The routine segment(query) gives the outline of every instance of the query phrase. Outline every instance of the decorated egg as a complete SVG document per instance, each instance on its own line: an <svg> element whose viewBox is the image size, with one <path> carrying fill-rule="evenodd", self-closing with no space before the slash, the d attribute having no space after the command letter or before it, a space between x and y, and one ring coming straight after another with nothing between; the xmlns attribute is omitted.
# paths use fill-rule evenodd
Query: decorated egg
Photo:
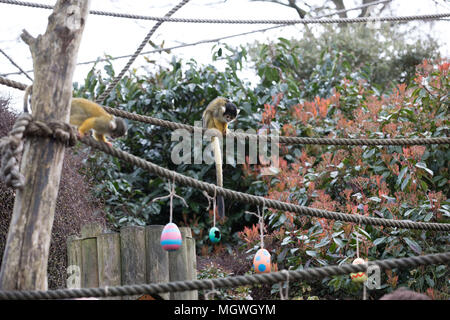
<svg viewBox="0 0 450 320"><path fill-rule="evenodd" d="M182 241L182 237L180 231L176 225L176 224L172 223L168 223L163 229L162 233L161 234L160 242L164 250L169 251L174 251L181 247Z"/></svg>
<svg viewBox="0 0 450 320"><path fill-rule="evenodd" d="M269 252L265 249L259 249L256 253L254 258L253 261L253 267L256 273L267 273L271 272L271 257Z"/></svg>
<svg viewBox="0 0 450 320"><path fill-rule="evenodd" d="M221 235L220 230L216 227L212 227L209 232L209 238L212 243L216 243L220 241L221 237Z"/></svg>
<svg viewBox="0 0 450 320"><path fill-rule="evenodd" d="M357 283L361 283L366 281L367 279L367 275L363 272L360 272L356 273L351 273L350 276L352 281ZM363 264L366 262L361 258L356 258L353 262L352 264Z"/></svg>

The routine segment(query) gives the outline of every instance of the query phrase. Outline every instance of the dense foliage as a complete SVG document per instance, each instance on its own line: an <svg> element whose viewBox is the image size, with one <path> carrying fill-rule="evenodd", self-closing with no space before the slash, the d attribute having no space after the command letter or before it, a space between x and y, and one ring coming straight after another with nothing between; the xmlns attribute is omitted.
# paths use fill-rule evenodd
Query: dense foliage
<svg viewBox="0 0 450 320"><path fill-rule="evenodd" d="M291 146L282 148L279 175L272 177L261 177L269 188L268 197L321 209L393 219L407 219L415 221L448 222L450 216L448 196L449 192L449 167L450 151L447 145L396 147L307 147ZM414 137L436 137L448 135L448 95L449 91L448 74L450 63L443 61L432 64L425 62L418 68L416 77L410 86L400 85L388 96L380 96L361 78L354 78L350 75L342 79L328 98L317 97L313 100L290 105L283 105L283 98L267 105L263 123L270 124L275 121L285 135L301 135L306 129L310 136L383 138ZM448 234L426 231L402 230L391 230L387 228L355 225L322 219L313 219L271 210L268 216L270 227L266 241L270 243L276 262L286 268L299 268L347 263L356 258L356 237L359 236L359 251L362 257L373 260L448 251L450 247ZM382 287L389 290L401 284L419 291L430 290L430 294L446 296L448 289L446 265L410 270L395 270L386 272ZM330 294L334 296L358 294L360 287L350 281L349 277L342 276L324 280L327 286L314 293L320 296ZM245 229L241 234L242 239L253 245L257 245L259 238L256 227ZM248 174L258 174L260 168L248 167Z"/></svg>
<svg viewBox="0 0 450 320"><path fill-rule="evenodd" d="M248 48L217 47L213 58L224 60L226 67L220 71L212 65L200 66L193 60L186 62L174 58L168 66L159 66L155 74L139 75L133 70L124 78L108 99L107 104L128 111L192 125L201 119L202 112L207 103L218 95L230 97L242 110L233 128L280 130L283 135L319 137L385 138L394 137L436 137L448 135L448 61L422 59L436 54L432 43L428 47L400 45L403 39L393 39L397 46L374 44L378 49L375 53L369 45L360 53L360 42L351 43L359 34L348 31L342 37L344 45L327 40L317 40L321 45L306 48L307 43L283 39L251 49L252 64ZM447 145L405 147L280 146L279 168L272 168L273 175L260 175L264 165L225 165L224 184L227 188L317 208L370 216L421 221L447 222L450 216L448 164L450 153ZM359 236L359 252L362 257L370 260L449 251L449 236L443 233L374 227L296 216L288 212L266 210L266 245L272 254L275 269L298 269L351 262L356 256L356 236ZM169 218L167 200L151 202L153 198L167 195L167 182L127 163L99 153L88 157L92 176L97 182L95 194L104 200L110 221L117 227L128 224L166 224ZM176 192L184 197L190 207L186 209L178 199L174 199L174 222L191 227L197 240L198 253L204 255L213 250L220 253L225 246L231 253L238 246L251 258L260 243L255 217L245 214L245 210L257 210L243 203L226 202L227 218L221 223L222 241L213 247L206 236L212 224L212 212L205 210L209 203L200 191L177 185ZM170 153L177 141L171 141L171 133L168 129L130 122L128 136L113 143L119 148L169 169L208 182L215 182L214 166L205 164L173 164ZM438 298L448 298L447 267L442 265L405 270L392 270L382 274L382 289L371 292L371 297L375 298L403 284ZM348 276L340 276L314 282L299 283L291 287L290 296L307 299L311 297L355 298L360 295L361 287L351 282ZM99 95L114 75L114 70L107 64L104 73L96 67L91 71L83 84L76 86L77 95L93 98ZM258 76L255 84L240 79L240 71L251 67ZM276 294L279 287L275 284L271 293ZM392 49L386 59L386 47ZM220 272L211 266L211 273Z"/></svg>

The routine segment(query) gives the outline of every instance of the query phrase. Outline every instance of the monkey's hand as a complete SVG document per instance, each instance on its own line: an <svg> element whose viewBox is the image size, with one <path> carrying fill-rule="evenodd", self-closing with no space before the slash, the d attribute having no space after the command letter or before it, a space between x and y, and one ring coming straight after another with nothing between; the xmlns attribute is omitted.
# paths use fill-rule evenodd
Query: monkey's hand
<svg viewBox="0 0 450 320"><path fill-rule="evenodd" d="M77 130L77 137L82 138L85 136L85 133L79 130Z"/></svg>

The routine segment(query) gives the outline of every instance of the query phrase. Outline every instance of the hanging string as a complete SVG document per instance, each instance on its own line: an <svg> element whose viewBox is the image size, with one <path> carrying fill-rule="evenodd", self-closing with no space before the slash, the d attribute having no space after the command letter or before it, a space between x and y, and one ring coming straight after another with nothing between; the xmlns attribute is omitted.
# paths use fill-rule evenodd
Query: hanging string
<svg viewBox="0 0 450 320"><path fill-rule="evenodd" d="M360 258L359 251L359 230L356 230L356 250L357 258ZM360 224L358 224L358 229L360 226Z"/></svg>
<svg viewBox="0 0 450 320"><path fill-rule="evenodd" d="M361 220L359 220L358 225L358 229L356 233L356 250L357 258L360 258L359 249L359 231L361 227ZM363 300L367 300L367 293L365 284L363 282Z"/></svg>
<svg viewBox="0 0 450 320"><path fill-rule="evenodd" d="M216 193L217 191L218 190L214 189L213 206L213 227L217 226L216 225Z"/></svg>
<svg viewBox="0 0 450 320"><path fill-rule="evenodd" d="M208 207L206 208L207 212L209 210L211 206L211 201L213 205L213 227L217 226L216 225L216 189L214 189L214 195L213 197L209 196L209 194L205 191L203 191L203 195L207 198L208 202Z"/></svg>
<svg viewBox="0 0 450 320"><path fill-rule="evenodd" d="M172 183L168 182L169 190L169 195L164 196L153 199L150 203L160 200L168 198L170 199L170 213L169 222L172 223L173 215L173 197L177 197L178 199L182 200L183 205L186 207L188 207L188 206L184 198L182 197L177 195L175 191L175 178Z"/></svg>
<svg viewBox="0 0 450 320"><path fill-rule="evenodd" d="M281 271L286 274L286 289L284 293L283 290L283 282L279 283L279 287L280 295L281 300L288 300L289 294L289 272L285 269Z"/></svg>
<svg viewBox="0 0 450 320"><path fill-rule="evenodd" d="M259 221L260 227L260 234L261 248L264 248L264 219L263 215L264 215L265 206L263 205L262 213L260 213L259 208L259 207L257 208L260 222Z"/></svg>
<svg viewBox="0 0 450 320"><path fill-rule="evenodd" d="M258 219L260 230L260 237L261 249L265 248L264 247L264 218L265 204L264 202L262 212L261 214L260 210L258 206L257 209L258 213L257 214L253 212L247 211L245 211L245 213L254 215L258 217Z"/></svg>

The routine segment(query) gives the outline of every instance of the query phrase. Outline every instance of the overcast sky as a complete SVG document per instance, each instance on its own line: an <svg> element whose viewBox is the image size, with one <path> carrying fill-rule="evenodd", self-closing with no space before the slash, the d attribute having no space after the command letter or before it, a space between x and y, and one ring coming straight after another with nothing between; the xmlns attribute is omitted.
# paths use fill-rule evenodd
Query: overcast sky
<svg viewBox="0 0 450 320"><path fill-rule="evenodd" d="M89 15L78 55L78 62L94 60L105 55L116 56L132 54L155 22ZM0 48L13 58L24 70L32 70L32 61L28 47L20 38L21 30L25 29L34 36L44 33L51 10L37 9L0 3ZM173 17L253 19L299 19L294 10L283 6L261 2L251 2L247 0L191 0L174 15ZM166 47L229 35L268 27L269 25L196 24L178 23L163 23L151 39L159 45L164 39ZM91 0L91 10L98 10L154 16L162 16L180 1L135 0L131 1L119 0ZM386 11L382 15L407 15L450 12L450 4L437 4L432 0L393 0L392 11ZM304 29L303 25L298 25L226 40L226 42L235 46L256 40L263 41L281 36L300 38ZM428 22L421 22L421 36L430 34L438 37L442 41L441 53L448 57L450 53L449 21L439 21L432 24ZM193 58L201 63L211 63L211 48L213 44L204 44L172 51L178 56L188 59ZM11 97L13 108L21 108L23 92L0 85L0 96ZM0 75L18 70L0 53ZM77 67L73 81L82 81L92 65ZM167 61L169 55L151 54L149 58L161 63ZM8 78L29 84L30 82L24 75L12 75ZM121 59L114 62L114 66L117 72L125 65L128 59ZM131 67L138 68L147 64L143 58L138 58ZM343 0L348 8L360 5L359 1ZM29 0L40 3L54 5L55 0ZM148 44L143 51L153 50ZM350 17L358 15L358 11L349 14Z"/></svg>

